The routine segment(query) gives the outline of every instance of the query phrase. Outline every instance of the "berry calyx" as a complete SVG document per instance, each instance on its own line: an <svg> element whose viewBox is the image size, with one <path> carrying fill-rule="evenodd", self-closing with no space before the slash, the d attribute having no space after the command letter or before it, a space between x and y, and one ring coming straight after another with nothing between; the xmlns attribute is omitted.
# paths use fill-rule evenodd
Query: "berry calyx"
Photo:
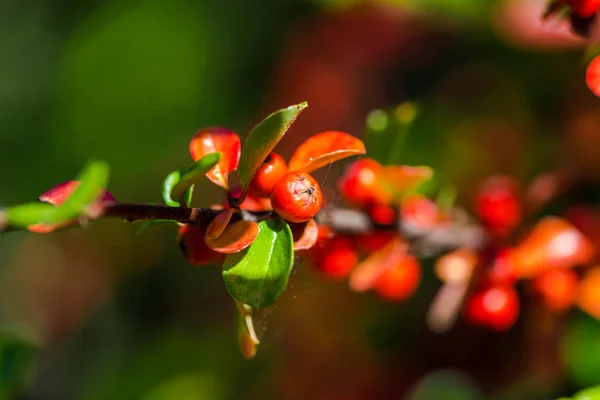
<svg viewBox="0 0 600 400"><path fill-rule="evenodd" d="M385 299L393 301L400 301L408 298L416 291L421 279L421 272L419 263L417 259L411 255L407 255L399 264L382 273L375 284L375 290L379 296Z"/></svg>
<svg viewBox="0 0 600 400"><path fill-rule="evenodd" d="M250 184L251 190L257 195L261 197L269 197L275 185L288 171L288 167L284 159L279 155L273 152L267 157L263 163L259 168Z"/></svg>
<svg viewBox="0 0 600 400"><path fill-rule="evenodd" d="M193 225L182 225L179 230L178 239L179 246L186 260L191 264L201 266L216 262L220 255L206 245L205 240L206 229L201 229L197 226Z"/></svg>
<svg viewBox="0 0 600 400"><path fill-rule="evenodd" d="M317 181L310 174L301 172L290 172L278 181L273 188L270 199L274 211L284 219L290 222L304 222L314 217L320 209L323 201L321 189Z"/></svg>
<svg viewBox="0 0 600 400"><path fill-rule="evenodd" d="M513 286L507 285L498 285L485 288L474 294L469 300L466 307L466 315L469 321L474 324L500 331L506 330L513 326L518 317L519 311L519 302L518 295Z"/></svg>

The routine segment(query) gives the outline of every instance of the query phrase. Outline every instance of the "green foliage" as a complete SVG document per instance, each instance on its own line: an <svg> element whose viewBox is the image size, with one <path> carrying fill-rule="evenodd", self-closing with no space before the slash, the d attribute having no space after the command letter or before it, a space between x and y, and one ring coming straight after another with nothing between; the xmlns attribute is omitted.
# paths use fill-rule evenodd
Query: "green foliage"
<svg viewBox="0 0 600 400"><path fill-rule="evenodd" d="M600 400L600 386L598 386L594 387L588 388L578 392L573 396L572 400Z"/></svg>
<svg viewBox="0 0 600 400"><path fill-rule="evenodd" d="M563 360L567 373L573 381L581 387L600 384L600 322L586 315L581 314L577 314L572 319L563 337L561 349Z"/></svg>
<svg viewBox="0 0 600 400"><path fill-rule="evenodd" d="M39 224L45 224L49 225L65 223L79 217L85 213L87 208L102 192L108 183L109 173L109 167L105 162L97 161L90 161L76 180L81 182L64 203L56 207L52 205L43 203L28 203L8 208L5 212L7 223L10 227L19 228L25 228L30 225Z"/></svg>
<svg viewBox="0 0 600 400"><path fill-rule="evenodd" d="M5 400L13 398L21 389L24 385L32 369L34 363L35 347L23 339L12 334L4 333L0 335L0 399Z"/></svg>
<svg viewBox="0 0 600 400"><path fill-rule="evenodd" d="M257 124L249 134L242 149L239 166L239 170L240 182L243 190L247 189L256 171L293 123L302 110L303 110L309 105L305 102L276 111Z"/></svg>
<svg viewBox="0 0 600 400"><path fill-rule="evenodd" d="M190 207L193 191L193 186L205 177L206 173L221 159L221 153L212 153L203 157L189 167L179 169L170 173L165 179L163 183L163 198L166 204L173 207L185 206Z"/></svg>
<svg viewBox="0 0 600 400"><path fill-rule="evenodd" d="M292 269L293 259L293 240L291 230L288 224L282 220L268 220L259 223L259 233L255 241L247 248L241 252L228 255L223 266L223 276L226 288L234 299L253 307L265 307L275 302L285 289Z"/></svg>

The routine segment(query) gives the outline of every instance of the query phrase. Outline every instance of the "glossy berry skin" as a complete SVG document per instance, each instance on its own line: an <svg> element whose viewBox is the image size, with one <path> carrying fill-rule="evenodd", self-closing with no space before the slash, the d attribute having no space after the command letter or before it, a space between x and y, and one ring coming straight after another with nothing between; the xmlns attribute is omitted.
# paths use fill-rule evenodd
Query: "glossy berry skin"
<svg viewBox="0 0 600 400"><path fill-rule="evenodd" d="M533 279L532 283L534 288L542 298L545 304L551 309L558 312L567 310L576 302L578 294L579 282L578 275L573 271L569 269L557 269L544 272Z"/></svg>
<svg viewBox="0 0 600 400"><path fill-rule="evenodd" d="M574 13L579 16L585 18L589 18L593 16L597 13L600 7L600 0L566 0L566 1Z"/></svg>
<svg viewBox="0 0 600 400"><path fill-rule="evenodd" d="M381 172L382 166L374 160L367 158L363 158L350 165L338 182L338 187L345 200L350 204L358 206L363 206L374 203L385 204L390 200L383 191L378 182L378 177Z"/></svg>
<svg viewBox="0 0 600 400"><path fill-rule="evenodd" d="M481 188L477 195L476 204L476 210L482 222L491 229L501 233L509 231L516 227L521 220L521 205L518 198L516 183L510 178L501 176L492 178Z"/></svg>
<svg viewBox="0 0 600 400"><path fill-rule="evenodd" d="M341 236L336 236L322 243L313 252L314 263L317 269L327 276L334 279L343 279L351 272L358 262L357 250L353 240L347 237Z"/></svg>
<svg viewBox="0 0 600 400"><path fill-rule="evenodd" d="M519 311L519 302L518 295L514 287L510 285L495 285L483 289L473 295L469 300L466 306L466 315L469 321L474 324L500 331L506 330L513 326L518 317Z"/></svg>
<svg viewBox="0 0 600 400"><path fill-rule="evenodd" d="M370 209L368 211L372 221L376 224L386 226L395 225L397 218L397 213L395 208L391 206L382 204L375 204L368 208Z"/></svg>
<svg viewBox="0 0 600 400"><path fill-rule="evenodd" d="M274 211L284 219L290 222L304 222L314 217L320 209L323 202L321 189L318 183L310 174L301 172L290 172L278 181L273 188L270 199Z"/></svg>
<svg viewBox="0 0 600 400"><path fill-rule="evenodd" d="M205 237L206 229L200 229L199 227L191 225L182 225L179 230L178 238L179 246L186 260L193 265L201 266L213 263L217 261L220 255L208 247L205 242Z"/></svg>
<svg viewBox="0 0 600 400"><path fill-rule="evenodd" d="M596 56L588 65L586 69L586 73L585 77L586 81L586 84L591 92L595 95L600 97L600 56Z"/></svg>
<svg viewBox="0 0 600 400"><path fill-rule="evenodd" d="M402 223L410 227L420 231L424 230L428 230L434 227L438 221L439 211L437 204L432 200L423 196L418 195L407 198L401 205L400 212Z"/></svg>
<svg viewBox="0 0 600 400"><path fill-rule="evenodd" d="M418 260L412 256L407 255L401 263L384 272L378 279L375 286L375 290L379 296L387 300L394 301L400 301L408 298L414 294L421 280L421 270Z"/></svg>
<svg viewBox="0 0 600 400"><path fill-rule="evenodd" d="M288 167L284 159L279 155L273 152L267 157L256 173L250 185L251 190L257 195L261 197L269 197L275 185L284 175L288 173Z"/></svg>

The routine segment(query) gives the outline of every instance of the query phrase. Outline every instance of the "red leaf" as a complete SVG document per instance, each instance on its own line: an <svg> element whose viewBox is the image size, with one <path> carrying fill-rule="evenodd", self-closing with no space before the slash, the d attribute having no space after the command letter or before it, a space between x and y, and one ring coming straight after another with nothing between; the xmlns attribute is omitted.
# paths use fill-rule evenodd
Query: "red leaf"
<svg viewBox="0 0 600 400"><path fill-rule="evenodd" d="M235 210L231 208L220 213L211 221L207 227L205 237L211 239L215 239L219 237L223 233L227 226Z"/></svg>
<svg viewBox="0 0 600 400"><path fill-rule="evenodd" d="M289 171L295 171L310 172L344 158L352 156L366 153L365 147L362 141L355 137L346 133L339 131L326 131L309 138L305 141L296 149L291 158L289 164Z"/></svg>
<svg viewBox="0 0 600 400"><path fill-rule="evenodd" d="M212 182L228 190L228 177L229 173L237 169L241 151L241 146L239 136L228 128L216 126L202 129L195 133L189 145L191 155L193 160L197 161L207 154L218 152L222 154L221 159L206 175Z"/></svg>
<svg viewBox="0 0 600 400"><path fill-rule="evenodd" d="M218 252L227 254L239 252L249 246L256 238L259 232L259 227L257 223L250 221L238 221L227 226L224 230L221 235L216 238L211 238L205 235L205 242L207 246Z"/></svg>
<svg viewBox="0 0 600 400"><path fill-rule="evenodd" d="M303 223L290 223L294 241L294 251L305 250L309 249L314 246L317 241L319 234L319 229L317 224L314 219L308 221Z"/></svg>
<svg viewBox="0 0 600 400"><path fill-rule="evenodd" d="M408 247L406 243L399 237L395 237L380 250L373 253L355 267L349 278L349 284L351 289L358 292L362 292L373 288L383 273L392 268L400 264L406 256Z"/></svg>

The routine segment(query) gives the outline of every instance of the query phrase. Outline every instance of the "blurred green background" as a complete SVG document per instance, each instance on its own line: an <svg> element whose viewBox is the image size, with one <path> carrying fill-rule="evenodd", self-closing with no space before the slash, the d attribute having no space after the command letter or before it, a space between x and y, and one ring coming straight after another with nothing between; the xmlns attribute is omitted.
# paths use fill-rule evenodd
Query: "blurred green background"
<svg viewBox="0 0 600 400"><path fill-rule="evenodd" d="M594 183L600 171L600 101L585 88L582 58L584 42L570 34L565 23L539 21L545 0L425 0L421 1L265 0L241 1L129 0L0 0L0 205L9 205L31 200L52 185L72 178L90 157L108 160L112 170L110 190L120 202L160 202L160 184L168 172L189 163L188 141L197 129L213 125L229 126L243 136L258 120L277 108L308 100L309 106L278 148L286 158L306 136L334 128L363 137L367 117L374 108L393 114L397 104L415 100L421 112L396 162L434 166L437 182L457 185L459 203L470 208L475 187L489 174L508 173L526 181L538 173L565 165L580 170ZM133 227L116 221L100 221L91 226L47 235L12 233L0 237L1 327L36 342L35 365L19 398L28 399L132 399L155 400L250 399L469 399L552 399L600 382L600 323L578 314L556 317L526 304L517 326L505 334L487 332L461 324L445 335L432 334L425 326L425 312L439 284L432 275L431 260L423 260L425 281L414 299L401 304L389 304L368 294L352 294L345 283L327 281L299 258L290 286L278 304L260 312L258 326L262 342L256 360L246 361L238 352L235 328L235 309L224 287L219 269L187 266L176 246L174 229L137 237ZM318 174L329 202L339 201L334 182L342 164ZM221 203L223 193L207 184L196 205ZM3 360L15 356L9 346L1 354Z"/></svg>

